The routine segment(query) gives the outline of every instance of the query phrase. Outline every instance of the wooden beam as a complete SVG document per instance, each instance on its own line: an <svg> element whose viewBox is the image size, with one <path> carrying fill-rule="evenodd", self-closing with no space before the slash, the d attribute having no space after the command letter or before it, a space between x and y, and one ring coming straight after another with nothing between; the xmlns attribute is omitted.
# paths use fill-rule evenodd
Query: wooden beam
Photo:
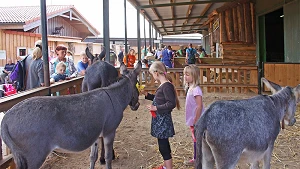
<svg viewBox="0 0 300 169"><path fill-rule="evenodd" d="M63 15L59 15L62 17L67 18L71 20L81 21L81 20L75 17L70 15L71 16L65 15L61 14Z"/></svg>
<svg viewBox="0 0 300 169"><path fill-rule="evenodd" d="M210 4L207 4L205 8L200 14L200 16L204 16L208 10L209 10L212 5L212 3L208 3ZM201 18L197 18L197 19L194 23L194 24L201 23L199 22L203 19ZM191 26L191 30L193 27L194 26ZM203 25L199 25L199 27L201 26Z"/></svg>
<svg viewBox="0 0 300 169"><path fill-rule="evenodd" d="M187 24L189 19L188 19L192 11L193 5L192 3L191 6L190 4L186 13L186 15L187 19L183 22L183 25L186 25ZM190 0L190 2L194 2L196 0Z"/></svg>
<svg viewBox="0 0 300 169"><path fill-rule="evenodd" d="M192 16L188 17L184 17L172 18L168 18L162 19L152 20L152 22L165 21L173 20L177 20L192 19L203 18L207 18L207 16Z"/></svg>
<svg viewBox="0 0 300 169"><path fill-rule="evenodd" d="M196 1L186 2L170 3L160 4L146 5L138 6L136 7L142 9L149 8L155 8L162 7L177 6L189 5L200 4L214 3L225 2L231 2L235 0L204 0L202 1Z"/></svg>
<svg viewBox="0 0 300 169"><path fill-rule="evenodd" d="M173 18L175 18L174 6L171 6L172 19ZM173 20L173 26L176 25L176 20ZM175 0L170 0L170 3L175 3ZM173 31L175 31L175 27L173 27Z"/></svg>
<svg viewBox="0 0 300 169"><path fill-rule="evenodd" d="M163 19L161 17L155 8L151 8L153 12L156 16L158 19ZM153 1L154 0L149 0L149 4L154 4ZM161 25L164 26L164 22L162 21L161 20ZM164 30L165 31L166 31L165 27ZM145 12L143 9L144 13L145 13Z"/></svg>
<svg viewBox="0 0 300 169"><path fill-rule="evenodd" d="M157 27L157 26L152 20L147 12L145 10L145 14L147 21L152 23L154 24L152 24L156 31L157 29L158 33L161 33ZM130 2L134 7L138 8L139 5L140 7L140 4L135 0L128 0L128 2Z"/></svg>
<svg viewBox="0 0 300 169"><path fill-rule="evenodd" d="M188 25L172 25L168 26L158 27L159 28L170 28L183 27L188 27L193 26L191 27L196 26L201 26L204 24L190 24Z"/></svg>

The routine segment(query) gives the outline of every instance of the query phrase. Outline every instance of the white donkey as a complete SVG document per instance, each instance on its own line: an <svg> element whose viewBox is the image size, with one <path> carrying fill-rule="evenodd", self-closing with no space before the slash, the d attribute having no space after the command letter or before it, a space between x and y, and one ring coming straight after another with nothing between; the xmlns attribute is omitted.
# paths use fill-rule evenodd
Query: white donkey
<svg viewBox="0 0 300 169"><path fill-rule="evenodd" d="M260 95L249 99L239 100L217 101L212 104L208 108L202 115L196 124L195 129L197 144L196 160L195 169L213 169L215 162L217 169L234 169L239 160L243 162L251 163L251 169L259 169L259 160L263 160L263 169L270 169L270 162L275 141L280 130L280 122L283 120L290 126L296 122L295 117L296 105L300 98L300 85L294 88L288 87L282 87L263 78L262 80L266 85L272 91L273 95Z"/></svg>

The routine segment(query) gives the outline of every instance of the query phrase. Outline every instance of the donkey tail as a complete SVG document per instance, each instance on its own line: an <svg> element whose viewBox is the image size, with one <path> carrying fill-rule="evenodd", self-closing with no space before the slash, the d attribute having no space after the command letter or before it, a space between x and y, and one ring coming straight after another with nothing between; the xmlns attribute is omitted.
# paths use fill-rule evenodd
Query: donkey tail
<svg viewBox="0 0 300 169"><path fill-rule="evenodd" d="M207 127L205 117L206 114L204 113L197 122L194 129L196 140L196 156L195 169L202 169L202 142L204 135L204 131L205 131Z"/></svg>
<svg viewBox="0 0 300 169"><path fill-rule="evenodd" d="M28 167L27 162L23 155L22 154L21 150L14 142L11 137L9 133L7 123L6 125L5 123L1 125L1 137L5 143L11 150L14 157L14 161L16 164L18 169L27 169Z"/></svg>

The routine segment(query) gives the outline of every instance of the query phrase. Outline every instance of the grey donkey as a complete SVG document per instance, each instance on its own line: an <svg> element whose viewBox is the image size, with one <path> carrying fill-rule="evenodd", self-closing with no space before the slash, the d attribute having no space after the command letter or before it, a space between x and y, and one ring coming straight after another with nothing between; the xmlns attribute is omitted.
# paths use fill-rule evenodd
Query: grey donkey
<svg viewBox="0 0 300 169"><path fill-rule="evenodd" d="M102 87L105 87L115 82L118 78L118 72L116 68L107 62L102 61L102 60L105 56L105 48L103 48L103 49L99 56L93 56L90 52L88 48L87 47L85 51L87 56L93 63L87 68L82 84L82 92L90 91L91 90ZM98 145L99 141L97 138L97 141L93 144L91 148L90 161L90 168L93 169L98 158ZM103 139L104 138L100 137L101 143L101 147L100 164L105 164L105 160L104 156L105 154L105 150L104 146ZM115 154L113 150L113 159L115 159Z"/></svg>
<svg viewBox="0 0 300 169"><path fill-rule="evenodd" d="M11 150L18 169L39 169L48 155L54 150L61 150L64 152L77 152L82 151L90 147L97 140L100 134L104 139L104 143L106 151L106 169L111 169L112 153L113 143L115 135L116 129L119 125L123 117L123 112L129 104L132 110L137 110L139 106L139 93L136 87L137 77L141 70L141 63L139 62L134 70L128 70L123 63L119 69L122 75L121 79L107 87L101 88L78 94L63 96L39 96L30 98L20 102L7 111L3 118L1 125L1 137L5 143Z"/></svg>
<svg viewBox="0 0 300 169"><path fill-rule="evenodd" d="M260 95L252 98L240 100L216 101L210 105L197 122L195 126L195 133L197 144L195 169L213 169L215 163L217 168L218 169L234 169L240 159L240 163L251 163L251 169L259 169L259 160L263 160L263 169L270 169L270 162L275 141L280 130L280 123L283 119L287 125L292 126L296 121L295 117L296 105L300 98L300 85L294 88L288 87L282 87L263 78L262 80L268 88L272 90L272 95Z"/></svg>

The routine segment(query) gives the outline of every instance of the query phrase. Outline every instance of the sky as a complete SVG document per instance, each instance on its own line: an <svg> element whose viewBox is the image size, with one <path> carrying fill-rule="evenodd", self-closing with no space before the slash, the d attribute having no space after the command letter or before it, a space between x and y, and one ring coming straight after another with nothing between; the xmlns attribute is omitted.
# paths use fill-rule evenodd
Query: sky
<svg viewBox="0 0 300 169"><path fill-rule="evenodd" d="M46 0L46 5L74 5L77 10L101 33L100 38L103 34L103 0ZM110 10L109 9L110 25L110 37L125 37L124 13L124 0L109 0ZM127 1L127 34L128 38L132 38L137 37L137 22L136 9ZM40 5L40 0L2 0L0 6L36 6ZM140 17L141 28L140 26L141 32L140 32L142 39L144 36L144 19L142 15ZM149 37L149 25L146 19L146 37Z"/></svg>

